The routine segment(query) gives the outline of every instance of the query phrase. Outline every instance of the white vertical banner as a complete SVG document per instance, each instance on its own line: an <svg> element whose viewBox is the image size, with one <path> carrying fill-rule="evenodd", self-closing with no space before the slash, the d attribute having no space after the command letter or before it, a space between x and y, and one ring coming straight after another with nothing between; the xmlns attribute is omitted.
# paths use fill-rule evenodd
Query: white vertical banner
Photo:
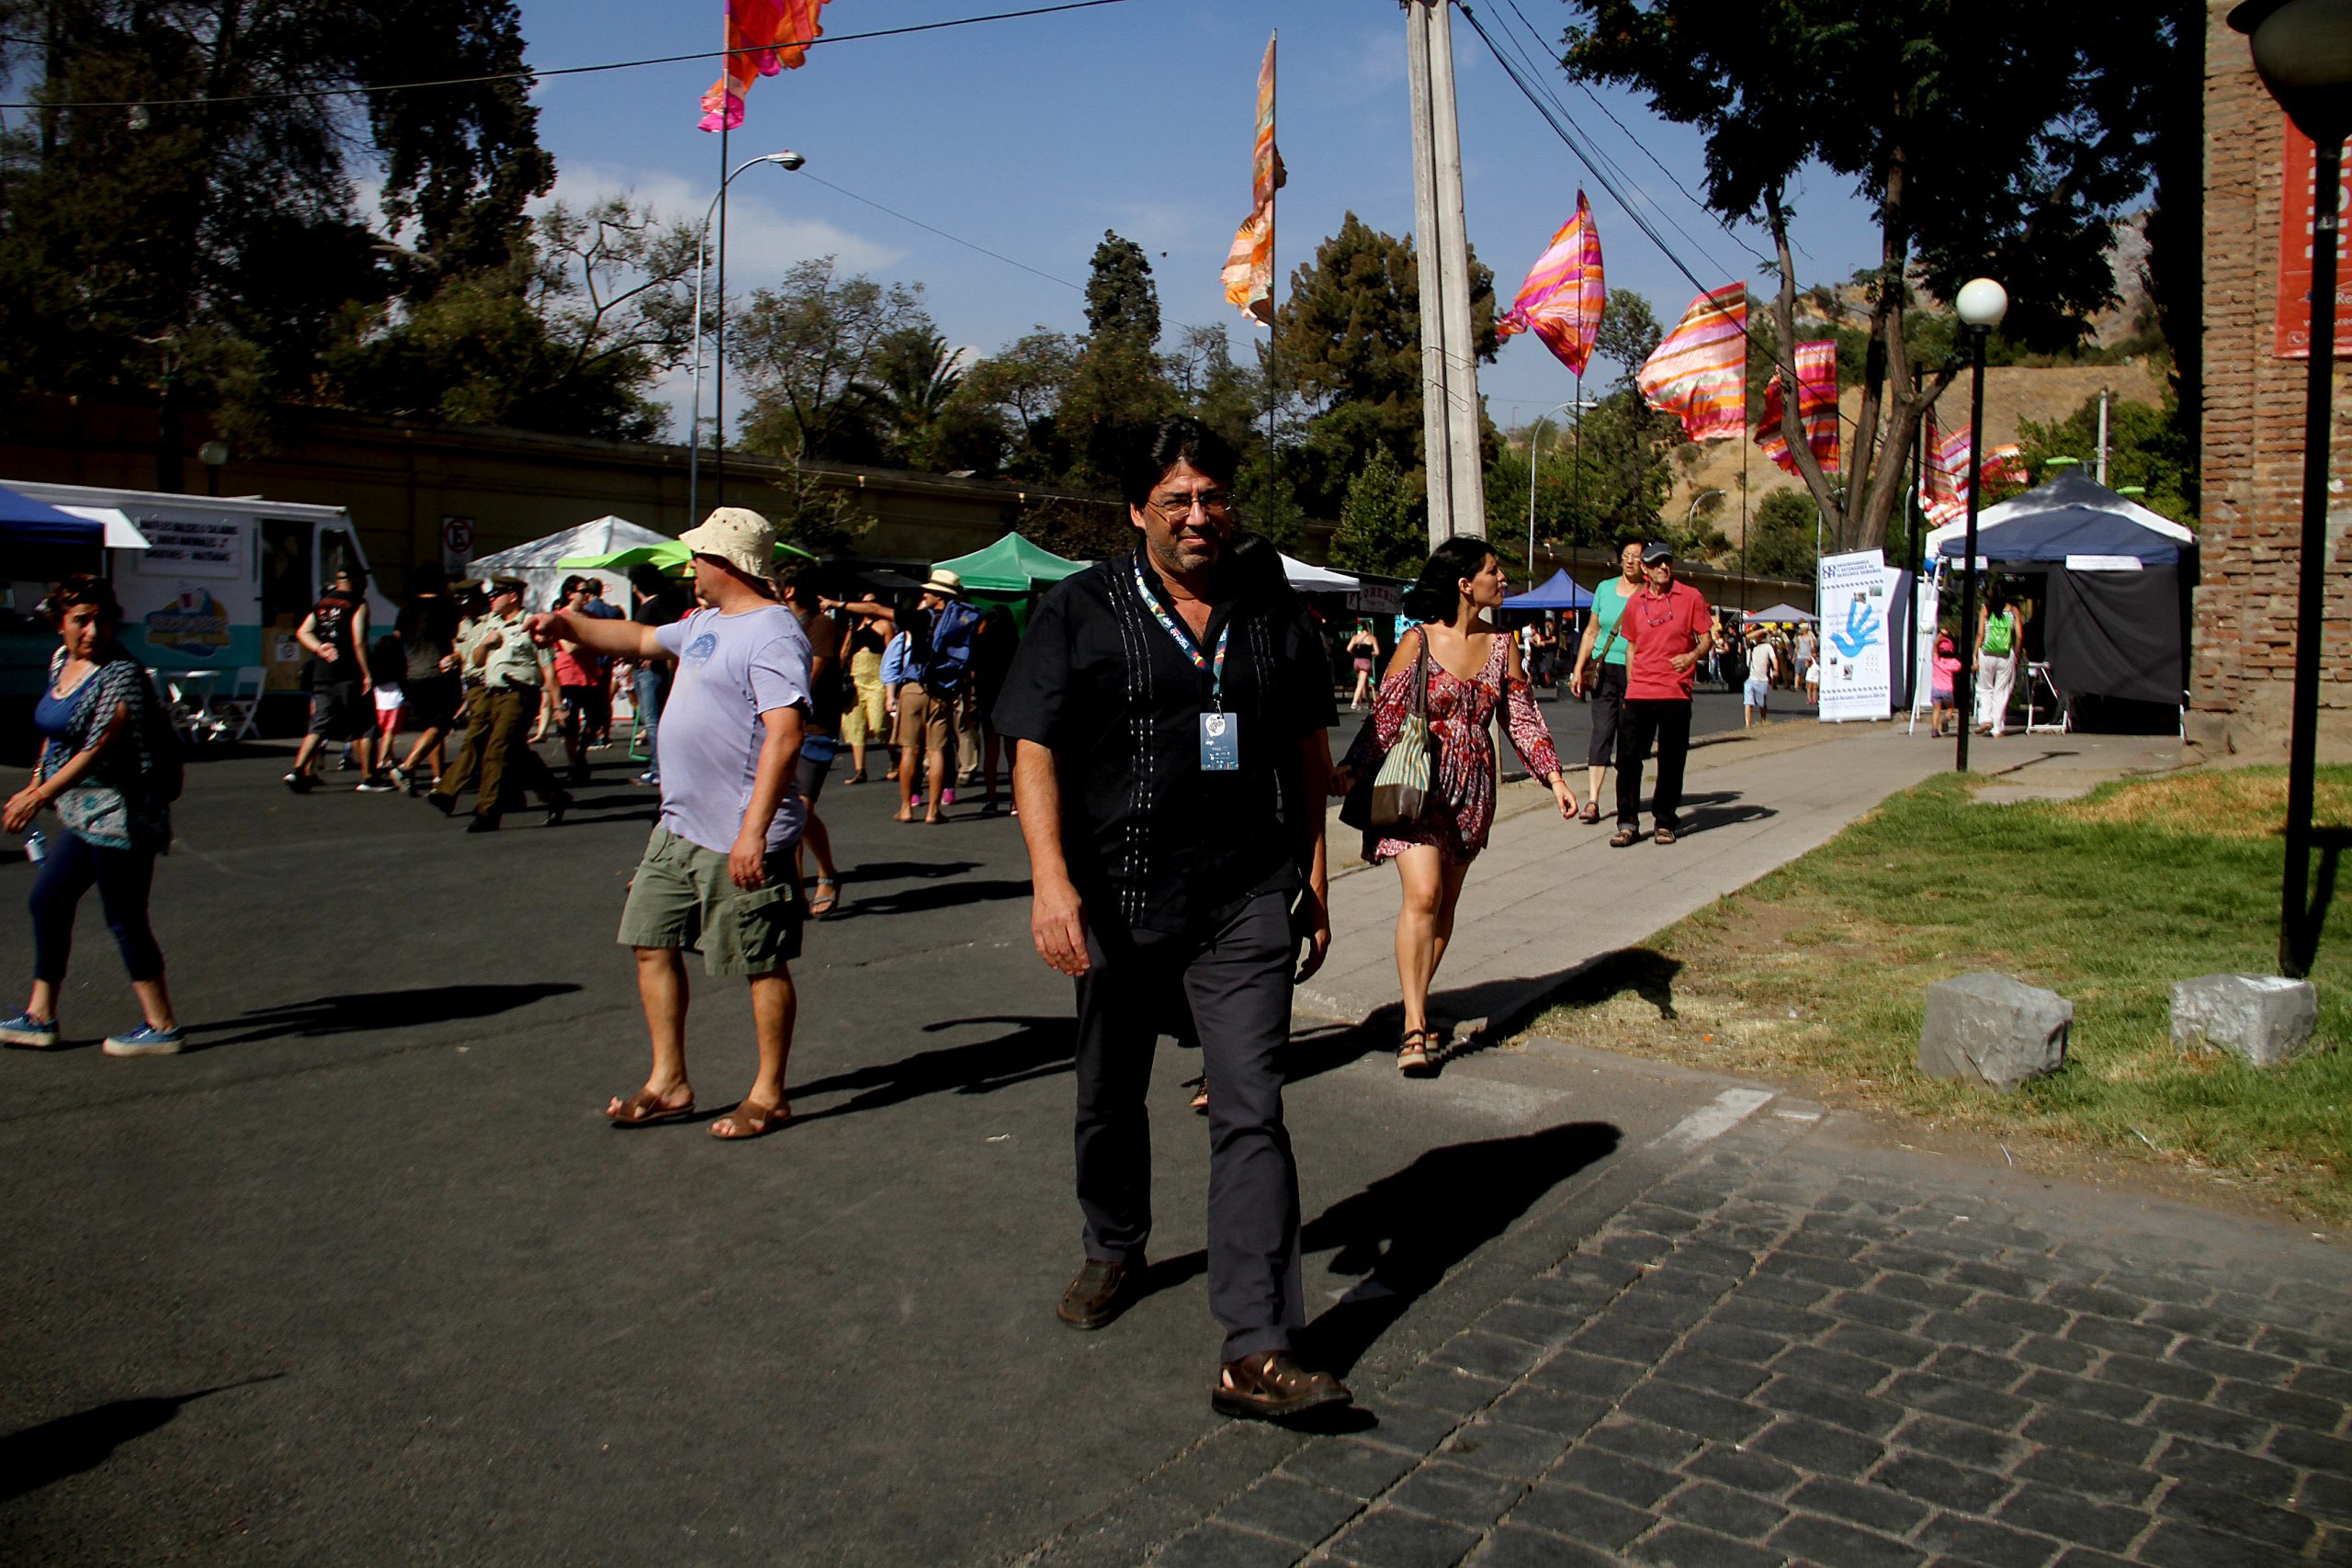
<svg viewBox="0 0 2352 1568"><path fill-rule="evenodd" d="M1884 719L1891 716L1888 607L1890 574L1880 549L1821 558L1817 585L1821 679L1818 717L1825 722Z"/></svg>

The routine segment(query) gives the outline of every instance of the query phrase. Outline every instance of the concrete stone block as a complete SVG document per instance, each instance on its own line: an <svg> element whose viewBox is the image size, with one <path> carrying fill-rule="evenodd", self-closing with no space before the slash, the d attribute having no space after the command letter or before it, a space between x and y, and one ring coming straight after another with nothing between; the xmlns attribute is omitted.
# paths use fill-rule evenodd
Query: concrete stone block
<svg viewBox="0 0 2352 1568"><path fill-rule="evenodd" d="M2316 990L2312 983L2275 976L2232 973L2211 975L2177 983L2172 988L2171 1030L2174 1044L2182 1051L2207 1047L2233 1051L2258 1067L2285 1062L2308 1047L2312 1041L2317 1014Z"/></svg>
<svg viewBox="0 0 2352 1568"><path fill-rule="evenodd" d="M1977 1083L2007 1093L2028 1080L2054 1073L2064 1063L2075 1008L2062 997L1994 972L1980 972L1929 986L1917 1063L1929 1077Z"/></svg>

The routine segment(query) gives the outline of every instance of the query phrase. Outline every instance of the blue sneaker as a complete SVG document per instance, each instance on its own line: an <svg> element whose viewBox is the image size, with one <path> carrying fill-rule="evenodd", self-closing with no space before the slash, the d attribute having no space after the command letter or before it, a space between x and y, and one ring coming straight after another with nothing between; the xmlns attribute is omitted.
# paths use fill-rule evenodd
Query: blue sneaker
<svg viewBox="0 0 2352 1568"><path fill-rule="evenodd" d="M0 1021L0 1044L36 1049L53 1048L59 1043L60 1037L56 1020L41 1019L27 1010Z"/></svg>
<svg viewBox="0 0 2352 1568"><path fill-rule="evenodd" d="M161 1031L143 1023L136 1030L119 1035L108 1036L103 1043L102 1051L107 1055L127 1057L163 1055L181 1053L184 1043L184 1031L176 1027L169 1031Z"/></svg>

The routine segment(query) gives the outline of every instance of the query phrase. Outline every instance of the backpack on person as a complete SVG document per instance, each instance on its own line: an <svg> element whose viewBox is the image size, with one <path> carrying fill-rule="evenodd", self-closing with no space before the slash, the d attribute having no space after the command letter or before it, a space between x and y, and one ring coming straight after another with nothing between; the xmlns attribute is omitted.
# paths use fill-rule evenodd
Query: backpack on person
<svg viewBox="0 0 2352 1568"><path fill-rule="evenodd" d="M980 619L978 610L957 599L947 603L932 615L927 649L919 668L919 679L927 691L945 694L959 691L973 657L975 635Z"/></svg>
<svg viewBox="0 0 2352 1568"><path fill-rule="evenodd" d="M2007 659L2013 649L2015 626L2011 613L2005 609L1997 615L1988 617L1982 644L1983 653L1989 658Z"/></svg>

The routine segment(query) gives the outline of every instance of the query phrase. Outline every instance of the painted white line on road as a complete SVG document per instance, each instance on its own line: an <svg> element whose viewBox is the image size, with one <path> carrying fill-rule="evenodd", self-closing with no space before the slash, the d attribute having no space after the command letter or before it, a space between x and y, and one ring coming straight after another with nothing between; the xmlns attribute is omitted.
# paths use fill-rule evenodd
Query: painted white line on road
<svg viewBox="0 0 2352 1568"><path fill-rule="evenodd" d="M1690 1114L1653 1142L1652 1147L1666 1152L1682 1152L1720 1137L1774 1098L1773 1091L1746 1089L1725 1089L1713 1100Z"/></svg>

